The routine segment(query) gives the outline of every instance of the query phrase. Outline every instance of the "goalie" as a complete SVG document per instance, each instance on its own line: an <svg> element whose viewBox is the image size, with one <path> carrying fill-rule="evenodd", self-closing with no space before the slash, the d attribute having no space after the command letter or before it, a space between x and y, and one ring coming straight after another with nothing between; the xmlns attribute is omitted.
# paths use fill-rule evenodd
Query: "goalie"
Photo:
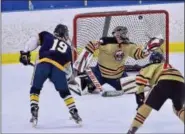
<svg viewBox="0 0 185 134"><path fill-rule="evenodd" d="M125 63L128 56L129 56L135 59L135 60L142 59L148 56L150 52L151 51L156 48L160 47L164 40L162 39L158 39L157 37L151 38L147 44L147 48L146 49L142 48L135 44L131 42L130 41L128 37L128 31L127 27L121 26L116 26L112 32L113 37L103 37L98 41L89 41L89 42L83 50L73 65L76 70L80 73L84 73L85 72L89 75L87 71L86 72L87 68L97 79L95 83L94 80L90 77L86 77L88 76L81 77L82 91L87 85L89 93L90 92L94 92L93 91L98 88L96 83L97 81L101 86L106 83L113 89L116 90L122 90L122 86L121 86L123 83L122 78L126 77L128 76L126 72L125 71ZM94 53L97 49L99 50L97 66L89 68L89 65ZM100 86L100 91L102 90Z"/></svg>

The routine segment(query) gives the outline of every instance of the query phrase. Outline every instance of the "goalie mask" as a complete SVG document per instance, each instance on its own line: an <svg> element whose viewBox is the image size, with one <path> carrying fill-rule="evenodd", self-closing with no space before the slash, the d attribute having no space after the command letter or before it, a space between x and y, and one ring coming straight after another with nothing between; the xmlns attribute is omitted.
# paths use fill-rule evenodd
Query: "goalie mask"
<svg viewBox="0 0 185 134"><path fill-rule="evenodd" d="M56 37L63 38L66 40L68 40L69 36L68 26L67 28L67 26L62 24L58 24L55 29L54 32L54 34Z"/></svg>
<svg viewBox="0 0 185 134"><path fill-rule="evenodd" d="M127 35L128 31L127 27L121 26L117 26L117 28L116 26L112 32L112 35L115 37L122 39L128 38Z"/></svg>

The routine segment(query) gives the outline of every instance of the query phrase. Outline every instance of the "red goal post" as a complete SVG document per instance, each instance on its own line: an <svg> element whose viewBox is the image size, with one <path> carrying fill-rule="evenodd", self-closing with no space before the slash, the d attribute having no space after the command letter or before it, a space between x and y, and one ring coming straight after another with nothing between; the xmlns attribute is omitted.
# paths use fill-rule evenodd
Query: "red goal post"
<svg viewBox="0 0 185 134"><path fill-rule="evenodd" d="M86 13L78 14L74 17L73 22L73 46L77 49L78 53L75 51L73 52L74 58L75 61L77 57L80 52L85 46L88 42L89 41L94 40L98 40L103 36L111 36L111 31L112 33L113 28L119 25L125 26L128 28L130 41L140 45L144 45L149 39L149 37L157 36L157 34L161 34L165 40L163 48L163 52L167 62L169 61L169 15L167 11L163 10L144 10L142 11L116 11L104 12ZM132 59L128 59L128 64L139 64L143 65L148 63L148 59L143 60L135 61ZM96 64L97 60L96 61L97 56L96 53L92 62L91 62L93 67Z"/></svg>

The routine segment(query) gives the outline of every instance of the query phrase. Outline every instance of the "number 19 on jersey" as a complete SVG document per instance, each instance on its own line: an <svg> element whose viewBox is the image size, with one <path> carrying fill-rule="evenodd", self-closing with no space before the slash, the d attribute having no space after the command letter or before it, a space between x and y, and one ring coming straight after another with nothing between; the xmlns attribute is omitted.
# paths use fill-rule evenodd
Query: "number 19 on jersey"
<svg viewBox="0 0 185 134"><path fill-rule="evenodd" d="M66 43L63 42L58 40L59 39L55 39L52 47L50 50L54 50L58 51L62 53L65 53L68 47Z"/></svg>

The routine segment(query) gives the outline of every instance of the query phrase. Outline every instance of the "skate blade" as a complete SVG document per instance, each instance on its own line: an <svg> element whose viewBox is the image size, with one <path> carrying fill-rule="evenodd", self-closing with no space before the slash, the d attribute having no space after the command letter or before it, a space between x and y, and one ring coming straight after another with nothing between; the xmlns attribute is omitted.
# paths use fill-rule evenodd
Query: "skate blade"
<svg viewBox="0 0 185 134"><path fill-rule="evenodd" d="M82 127L83 125L82 126L82 121L76 121L76 124L80 126L78 127Z"/></svg>
<svg viewBox="0 0 185 134"><path fill-rule="evenodd" d="M82 121L77 121L75 120L71 117L69 117L70 120L74 120L76 124L80 126L81 128L82 124Z"/></svg>
<svg viewBox="0 0 185 134"><path fill-rule="evenodd" d="M37 126L37 122L39 121L35 120L32 122L32 127L36 128L35 127Z"/></svg>
<svg viewBox="0 0 185 134"><path fill-rule="evenodd" d="M32 127L36 127L37 125L38 120L32 118L31 120L30 118L30 123L32 123Z"/></svg>

